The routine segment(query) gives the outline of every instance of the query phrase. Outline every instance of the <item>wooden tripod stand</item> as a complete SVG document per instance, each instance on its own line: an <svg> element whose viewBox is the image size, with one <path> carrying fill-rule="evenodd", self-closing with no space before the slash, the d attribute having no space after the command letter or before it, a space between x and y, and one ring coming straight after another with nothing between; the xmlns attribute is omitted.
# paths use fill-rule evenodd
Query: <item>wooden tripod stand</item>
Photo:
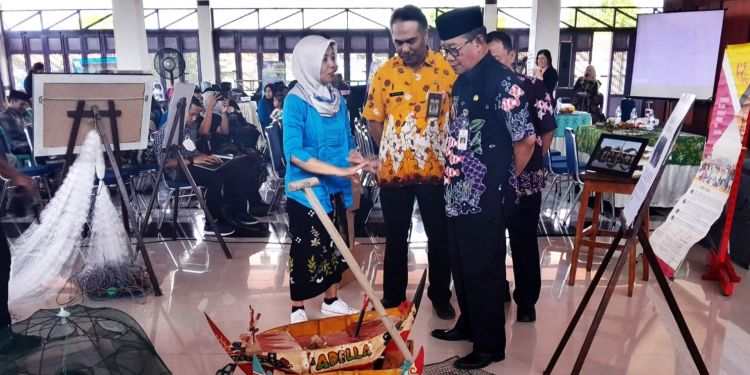
<svg viewBox="0 0 750 375"><path fill-rule="evenodd" d="M185 115L186 109L186 98L181 98L177 104L177 111L167 139L168 144L165 158L160 162L160 166L156 177L155 188L148 205L143 223L144 230L148 225L151 214L158 192L157 188L165 174L165 165L169 160L173 158L177 161L178 167L178 174L182 172L190 185L193 193L197 198L201 208L204 212L205 218L211 227L227 259L231 259L232 255L227 246L219 230L216 222L209 211L202 193L189 170L180 151L181 146L178 142L184 138ZM172 218L173 230L172 240L176 240L177 235L177 218L179 206L179 201L175 195L174 201ZM177 132L177 142L175 142L175 132ZM164 147L155 143L154 147Z"/></svg>
<svg viewBox="0 0 750 375"><path fill-rule="evenodd" d="M663 173L667 159L674 146L676 138L682 126L680 118L680 124L673 128L674 134L668 146L664 151L665 155L655 173L654 178L634 218L632 226L629 226L624 213L620 214L620 226L604 258L556 349L543 374L551 374L558 360L577 325L621 240L625 238L625 250L635 245L635 241L639 242L643 248L643 252L655 276L666 301L680 331L681 335L700 374L709 374L697 346L692 336L653 249L649 241L648 234L643 224L649 209L650 204ZM576 374L580 373L617 283L628 257L623 254L619 257L597 310L571 373ZM571 267L575 267L576 260L572 259ZM686 113L690 105L681 108ZM693 99L688 99L691 104Z"/></svg>
<svg viewBox="0 0 750 375"><path fill-rule="evenodd" d="M82 118L93 118L95 128L105 149L106 155L114 173L120 197L123 222L126 232L130 234L129 218L136 218L132 205L128 204L129 198L122 175L119 154L119 138L116 118L122 113L115 109L115 100L108 100L108 110L102 111L94 104L88 112L84 110L85 100L79 100L75 111L69 111L67 116L72 117L74 121L69 140L61 180L66 175L73 158L73 153L80 127ZM152 287L156 296L162 296L161 290L143 240L142 233L138 225L134 223L132 230L136 238L136 249L140 254L147 270ZM108 117L110 120L113 150L101 124L102 117Z"/></svg>

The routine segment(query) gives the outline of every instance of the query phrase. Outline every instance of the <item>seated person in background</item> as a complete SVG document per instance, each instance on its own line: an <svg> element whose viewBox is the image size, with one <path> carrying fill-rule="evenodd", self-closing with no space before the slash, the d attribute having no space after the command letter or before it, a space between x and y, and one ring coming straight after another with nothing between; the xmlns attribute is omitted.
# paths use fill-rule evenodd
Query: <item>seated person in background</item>
<svg viewBox="0 0 750 375"><path fill-rule="evenodd" d="M203 107L197 99L193 98L186 114L184 133L185 139L180 146L180 152L188 166L189 170L197 185L206 187L206 202L210 213L216 222L220 233L226 236L234 233L234 228L229 224L230 220L237 225L252 225L258 221L247 213L247 202L246 187L251 184L251 177L244 169L240 163L230 163L217 170L213 171L194 165L199 163L216 165L224 163L220 158L196 150L194 146L198 142L199 117ZM154 148L158 161L163 163L166 156L165 150L161 146L167 136L166 132L169 127L163 127L155 134ZM185 176L177 171L178 165L176 159L169 159L165 165L167 175L173 180L186 181ZM208 221L204 226L204 234L209 235L216 235ZM222 205L227 208L227 215L223 214Z"/></svg>
<svg viewBox="0 0 750 375"><path fill-rule="evenodd" d="M257 102L257 109L258 119L262 127L270 125L271 121L270 114L273 110L273 106L272 102L274 93L274 85L269 83L265 85L262 96Z"/></svg>
<svg viewBox="0 0 750 375"><path fill-rule="evenodd" d="M153 132L157 130L159 126L161 126L162 122L162 118L163 112L160 105L156 99L156 98L152 96L150 113L149 132Z"/></svg>
<svg viewBox="0 0 750 375"><path fill-rule="evenodd" d="M254 148L254 144L248 147L235 141L238 128L248 129L238 131L246 136L243 139L251 135L247 132L258 131L249 126L243 127L239 124L240 120L236 115L242 116L225 100L219 102L221 94L213 92L204 93L206 108L219 108L219 115L206 109L204 115L199 115L195 122L199 124L198 133L197 150L206 154L214 154L239 156L244 155L244 157L236 162L242 166L242 173L248 176L247 182L244 186L245 194L250 205L250 211L253 215L264 216L268 213L268 206L263 202L259 192L259 187L265 180L265 170L261 161L261 156ZM234 136L232 133L231 116L234 120ZM246 222L256 220L248 217ZM230 117L230 107L233 113ZM254 139L257 143L257 135Z"/></svg>
<svg viewBox="0 0 750 375"><path fill-rule="evenodd" d="M0 115L0 124L8 137L7 141L10 145L10 152L14 154L27 154L31 153L31 148L27 137L24 131L25 124L33 122L26 111L30 105L30 95L21 91L11 90L8 99L8 106Z"/></svg>
<svg viewBox="0 0 750 375"><path fill-rule="evenodd" d="M256 149L258 138L260 137L260 133L256 127L248 122L247 121L242 114L238 104L234 103L229 105L227 113L229 121L229 135L232 143L238 144L240 146L245 149Z"/></svg>
<svg viewBox="0 0 750 375"><path fill-rule="evenodd" d="M277 122L281 124L282 113L285 96L281 93L276 93L273 98L273 102L274 110L272 111L270 116L272 120L272 123Z"/></svg>
<svg viewBox="0 0 750 375"><path fill-rule="evenodd" d="M574 85L574 90L577 94L574 103L577 110L588 112L592 115L592 120L594 123L606 120L605 119L601 109L603 100L603 96L598 92L601 84L596 78L596 72L594 66L589 64L586 69L584 76L578 78Z"/></svg>

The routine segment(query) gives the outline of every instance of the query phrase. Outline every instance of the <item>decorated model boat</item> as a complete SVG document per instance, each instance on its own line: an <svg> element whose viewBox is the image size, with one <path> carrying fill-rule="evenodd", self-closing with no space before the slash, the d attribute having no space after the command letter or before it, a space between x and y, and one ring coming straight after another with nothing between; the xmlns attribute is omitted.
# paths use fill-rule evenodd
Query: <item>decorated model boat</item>
<svg viewBox="0 0 750 375"><path fill-rule="evenodd" d="M281 326L261 333L256 327L260 316L251 309L248 332L241 334L239 342L231 342L206 314L209 325L225 351L233 359L233 363L220 370L218 374L231 374L237 366L248 375L263 374L258 368L269 369L272 373L301 374L333 373L343 375L394 375L421 374L425 354L421 349L415 359L406 341L414 323L423 292L426 279L426 270L422 276L413 301L402 303L399 307L388 309L383 307L346 244L311 189L320 183L315 177L289 183L289 191L302 190L316 214L346 261L355 278L373 304L376 311L367 313L367 298L360 314L334 317Z"/></svg>
<svg viewBox="0 0 750 375"><path fill-rule="evenodd" d="M423 362L423 353L421 349L414 364L407 362L396 347L377 312L371 311L359 314L334 317L281 326L259 333L255 327L259 316L251 312L251 319L249 331L240 335L240 341L231 342L207 314L206 318L217 339L232 360L234 365L249 375L253 375L253 358L255 357L262 367L269 370L291 374L310 374L325 373L371 375L396 375L421 373ZM406 340L415 321L425 282L425 273L416 292L414 301L405 301L398 307L386 309L388 317L396 327L402 338Z"/></svg>

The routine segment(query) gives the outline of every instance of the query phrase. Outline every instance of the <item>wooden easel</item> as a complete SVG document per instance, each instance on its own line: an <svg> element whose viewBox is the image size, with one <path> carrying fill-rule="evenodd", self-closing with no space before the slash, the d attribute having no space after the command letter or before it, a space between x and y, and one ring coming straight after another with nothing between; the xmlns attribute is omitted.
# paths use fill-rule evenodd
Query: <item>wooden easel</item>
<svg viewBox="0 0 750 375"><path fill-rule="evenodd" d="M158 187L165 173L165 164L171 159L175 159L178 164L178 174L182 172L191 186L192 192L197 198L201 207L204 212L205 218L213 230L218 241L227 259L232 259L232 255L227 246L208 208L201 191L198 187L184 160L180 151L181 145L178 143L173 143L175 132L178 134L177 140L184 140L184 134L186 103L186 98L181 98L177 104L175 116L168 138L164 138L169 142L164 159L160 164L159 170L156 177L155 187ZM155 188L149 202L143 223L143 229L147 228L153 207L159 190ZM177 240L177 218L179 206L179 201L175 195L174 202L172 219L173 231L172 240ZM154 148L163 146L154 144Z"/></svg>
<svg viewBox="0 0 750 375"><path fill-rule="evenodd" d="M80 128L82 118L93 118L95 128L105 149L106 154L115 176L119 192L121 204L123 222L126 232L130 234L129 217L136 218L132 205L126 203L129 199L122 175L119 151L119 138L116 118L121 115L121 111L115 109L115 100L108 100L108 111L100 111L96 105L92 105L90 110L84 110L85 100L79 100L75 111L67 111L68 117L73 118L73 125L67 147L64 165L61 176L61 181L65 177L74 157L73 153ZM161 296L162 292L146 249L140 228L134 224L132 230L136 237L136 248L140 253L146 267L155 296ZM113 149L105 134L100 122L104 116L110 119Z"/></svg>
<svg viewBox="0 0 750 375"><path fill-rule="evenodd" d="M708 374L707 368L672 292L655 254L643 225L645 217L648 213L649 207L664 170L668 157L665 157L645 198L631 227L627 226L625 216L621 213L619 218L620 226L583 298L548 364L543 373L551 374L561 354L577 325L609 263L622 239L626 239L625 250L635 245L635 241L639 242L643 249L643 253L652 269L661 290L680 331L681 335L700 374ZM583 366L607 307L628 257L624 254L619 257L575 363L572 374L579 374ZM666 152L667 155L671 154L683 122L681 122ZM573 258L571 267L575 267L577 261Z"/></svg>

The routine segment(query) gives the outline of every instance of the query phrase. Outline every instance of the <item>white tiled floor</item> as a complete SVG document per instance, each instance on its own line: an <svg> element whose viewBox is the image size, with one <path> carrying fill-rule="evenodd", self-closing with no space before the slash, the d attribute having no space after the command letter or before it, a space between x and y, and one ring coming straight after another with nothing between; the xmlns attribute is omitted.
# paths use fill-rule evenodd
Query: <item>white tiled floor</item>
<svg viewBox="0 0 750 375"><path fill-rule="evenodd" d="M142 325L169 368L176 374L211 374L230 361L214 338L202 314L207 312L232 339L247 326L249 303L262 315L259 326L265 329L288 323L290 308L286 270L287 245L281 245L273 235L271 242L229 243L234 259L226 260L216 243L199 241L194 247L178 242L151 243L148 247L164 295L160 297L149 296L143 303L127 299L97 302L87 301L87 305L113 307L127 312ZM625 293L625 277L622 277L602 323L582 372L590 374L688 374L697 373L654 278L647 282L637 280L634 295L629 299ZM723 297L714 282L702 281L700 277L705 268L705 248L695 247L671 286L711 373L718 374L745 374L750 372L750 289L746 281L736 286L734 296ZM515 306L507 305L506 332L508 339L506 360L487 367L488 372L510 374L542 373L593 275L580 268L576 285L570 288L566 282L570 254L565 239L551 238L551 244L544 238L538 239L543 253L542 292L537 308L537 321L533 324L515 322ZM452 323L440 320L434 315L428 299L424 297L415 327L411 335L417 346L425 346L427 364L470 351L469 342L450 343L434 340L429 334L432 329L449 327ZM569 373L604 289L602 284L594 295L592 302L555 369L555 373ZM409 290L412 294L426 263L424 244L416 235L413 240ZM344 287L340 295L353 306L360 305L362 293L357 284L353 282ZM308 313L317 318L320 302L320 298L307 303ZM379 271L375 283L380 290L382 276ZM743 279L748 279L748 271L738 270ZM512 270L508 257L508 273L511 278ZM30 312L15 311L21 317ZM363 245L366 252L374 245ZM53 303L38 307L56 307Z"/></svg>

